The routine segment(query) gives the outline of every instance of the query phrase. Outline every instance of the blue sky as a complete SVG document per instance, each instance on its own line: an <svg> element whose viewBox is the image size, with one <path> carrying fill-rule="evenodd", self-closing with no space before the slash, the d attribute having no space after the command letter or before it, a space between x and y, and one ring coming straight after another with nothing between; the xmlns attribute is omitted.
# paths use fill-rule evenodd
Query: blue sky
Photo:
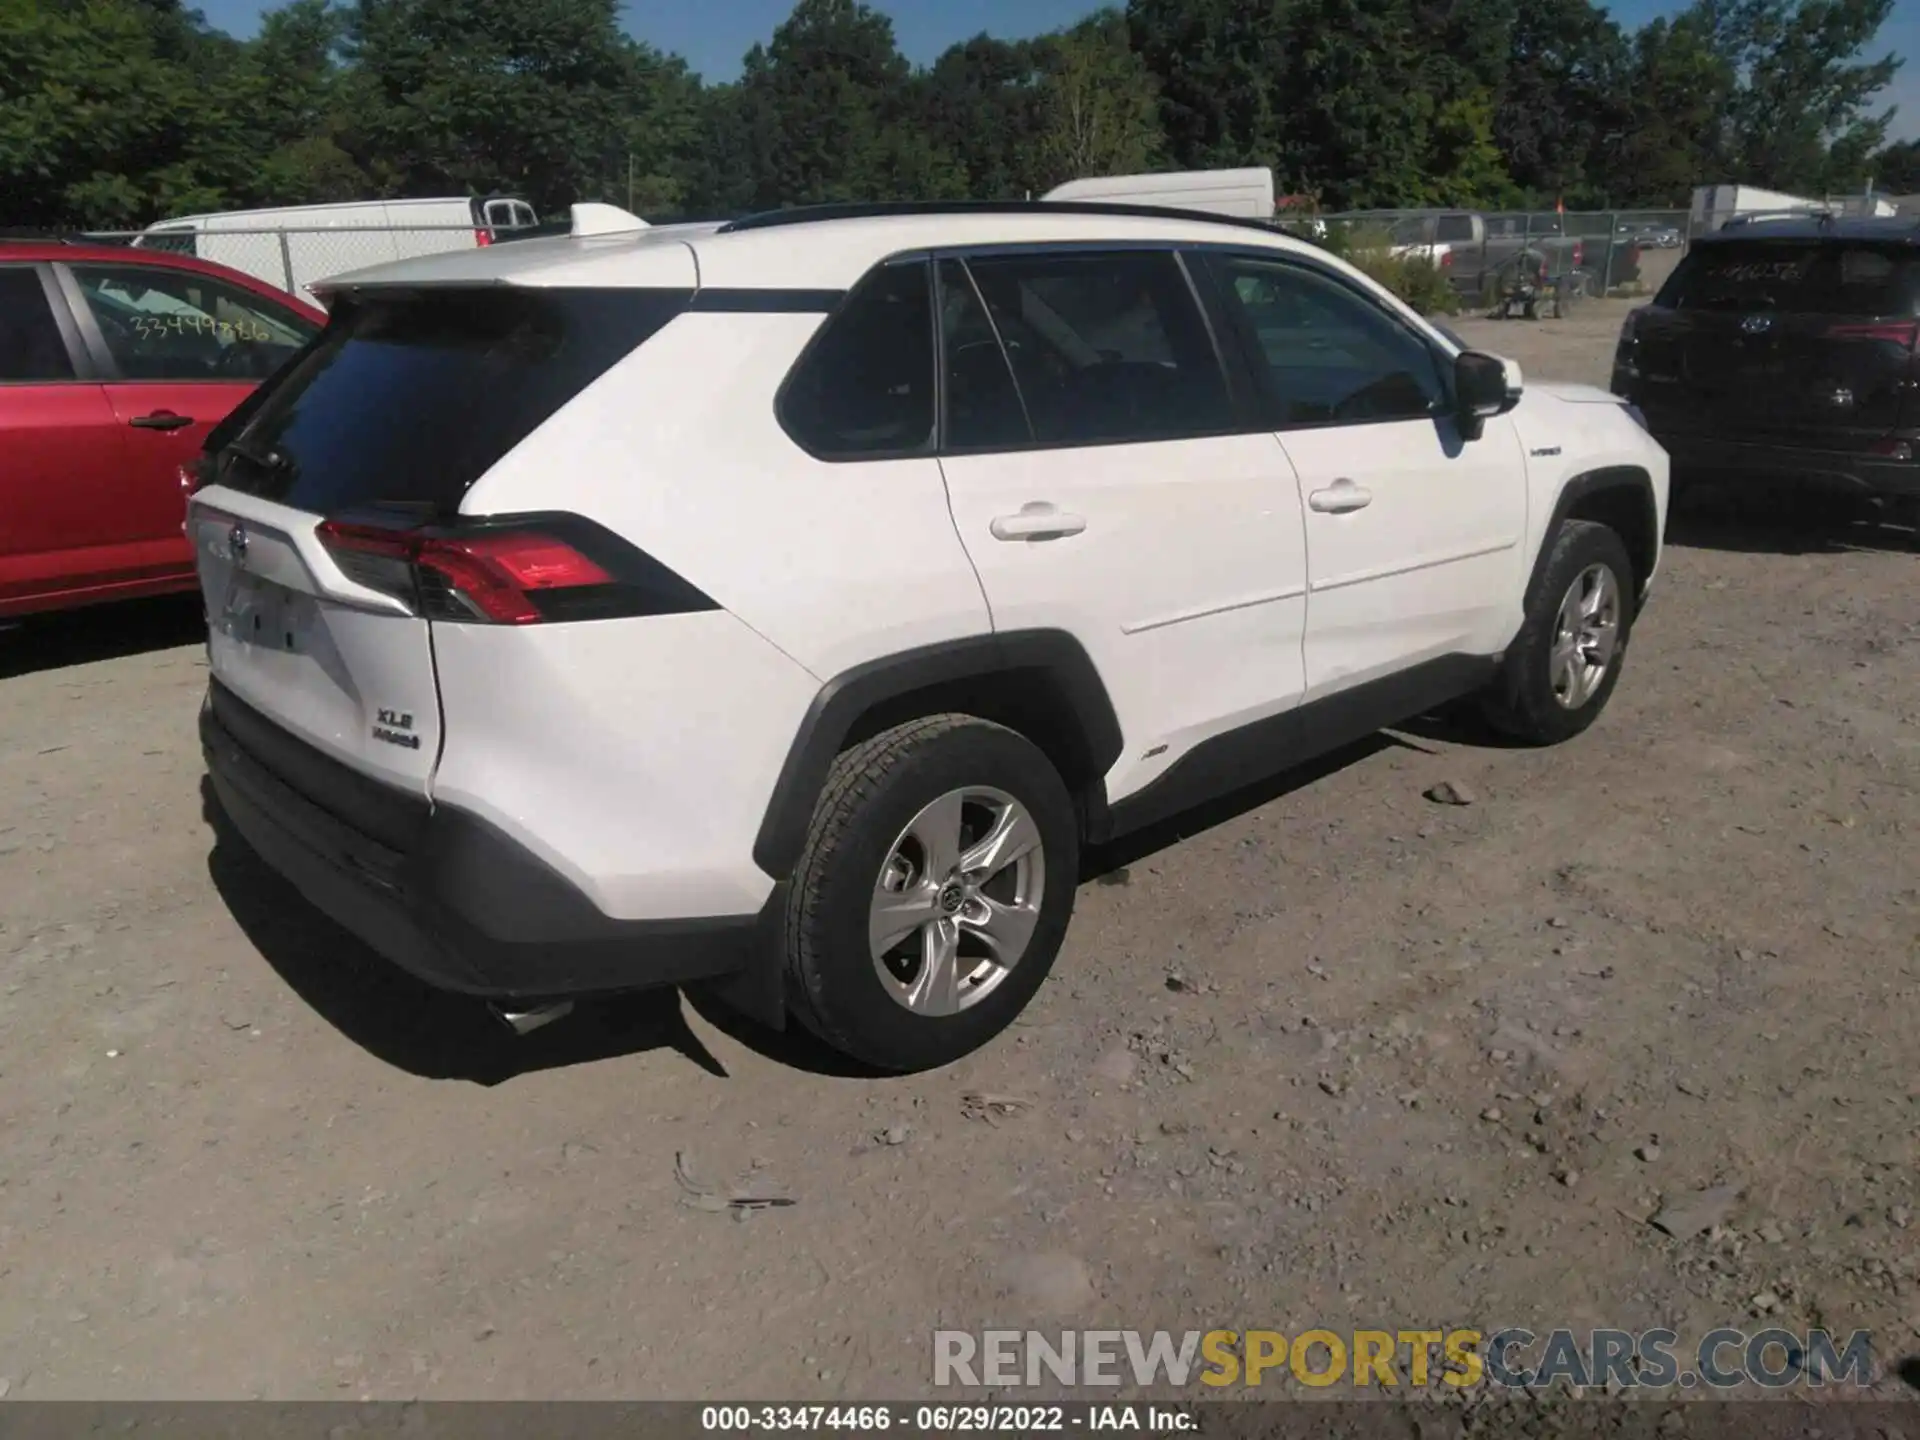
<svg viewBox="0 0 1920 1440"><path fill-rule="evenodd" d="M628 31L665 50L683 55L696 70L713 81L736 77L743 54L755 41L764 41L792 9L790 0L627 0L626 11ZM892 15L901 47L910 60L925 63L954 41L984 31L1009 38L1040 33L1067 24L1096 7L1085 0L880 0L880 8ZM1911 57L1887 99L1901 107L1894 129L1901 138L1920 136L1920 0L1896 0L1895 17L1882 32L1877 48ZM252 34L264 5L257 0L199 0L210 22L241 36ZM1630 27L1680 7L1666 0L1622 0L1611 8Z"/></svg>

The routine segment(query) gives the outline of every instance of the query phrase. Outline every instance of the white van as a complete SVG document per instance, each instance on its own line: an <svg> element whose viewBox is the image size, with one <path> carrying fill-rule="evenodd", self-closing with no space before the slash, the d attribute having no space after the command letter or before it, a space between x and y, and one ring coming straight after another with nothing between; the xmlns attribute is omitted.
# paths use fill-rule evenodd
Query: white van
<svg viewBox="0 0 1920 1440"><path fill-rule="evenodd" d="M513 197L453 197L379 200L236 211L172 218L147 227L133 244L193 255L227 265L312 301L312 285L332 275L404 259L487 245L501 232L519 231L537 225L535 210L524 200Z"/></svg>
<svg viewBox="0 0 1920 1440"><path fill-rule="evenodd" d="M1045 201L1096 201L1194 211L1272 222L1278 206L1272 170L1261 167L1240 168L1083 178L1062 184L1041 197Z"/></svg>

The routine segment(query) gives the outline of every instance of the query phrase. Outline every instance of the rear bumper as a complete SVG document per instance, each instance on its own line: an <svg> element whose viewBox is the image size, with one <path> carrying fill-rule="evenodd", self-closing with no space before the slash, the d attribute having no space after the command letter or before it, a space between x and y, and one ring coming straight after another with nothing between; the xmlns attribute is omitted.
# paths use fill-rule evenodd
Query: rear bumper
<svg viewBox="0 0 1920 1440"><path fill-rule="evenodd" d="M1739 475L1804 482L1866 494L1908 497L1920 495L1920 461L1897 461L1858 454L1682 434L1662 434L1655 431L1656 438L1669 453L1675 470Z"/></svg>
<svg viewBox="0 0 1920 1440"><path fill-rule="evenodd" d="M322 912L392 962L433 986L490 999L548 999L667 986L735 974L763 967L786 888L778 885L760 914L626 922L606 916L576 887L524 847L477 817L376 784L301 742L247 706L214 681L200 715L200 731L211 785L223 811L241 837Z"/></svg>

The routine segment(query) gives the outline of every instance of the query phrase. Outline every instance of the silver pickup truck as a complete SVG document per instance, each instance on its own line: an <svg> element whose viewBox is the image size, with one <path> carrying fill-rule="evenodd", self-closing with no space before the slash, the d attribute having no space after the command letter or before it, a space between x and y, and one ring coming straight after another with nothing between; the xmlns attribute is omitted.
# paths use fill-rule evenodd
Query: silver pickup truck
<svg viewBox="0 0 1920 1440"><path fill-rule="evenodd" d="M1556 214L1488 214L1480 212L1439 210L1400 215L1385 227L1395 255L1422 255L1442 270L1456 290L1464 296L1493 301L1520 287L1554 290L1564 279L1589 294L1599 294L1637 278L1640 245L1634 239L1565 235L1565 222Z"/></svg>

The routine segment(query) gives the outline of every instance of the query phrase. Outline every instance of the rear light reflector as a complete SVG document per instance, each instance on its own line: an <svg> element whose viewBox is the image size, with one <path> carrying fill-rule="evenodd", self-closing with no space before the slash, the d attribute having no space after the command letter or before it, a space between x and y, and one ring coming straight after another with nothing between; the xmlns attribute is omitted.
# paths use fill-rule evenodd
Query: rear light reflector
<svg viewBox="0 0 1920 1440"><path fill-rule="evenodd" d="M316 533L343 573L356 583L403 601L429 620L506 625L712 610L715 602L646 555L590 523L563 517L528 517L524 523L477 525L471 528L400 529L328 519Z"/></svg>
<svg viewBox="0 0 1920 1440"><path fill-rule="evenodd" d="M1911 349L1920 347L1920 321L1901 320L1895 321L1840 323L1830 325L1825 332L1825 339L1845 339L1888 342Z"/></svg>

